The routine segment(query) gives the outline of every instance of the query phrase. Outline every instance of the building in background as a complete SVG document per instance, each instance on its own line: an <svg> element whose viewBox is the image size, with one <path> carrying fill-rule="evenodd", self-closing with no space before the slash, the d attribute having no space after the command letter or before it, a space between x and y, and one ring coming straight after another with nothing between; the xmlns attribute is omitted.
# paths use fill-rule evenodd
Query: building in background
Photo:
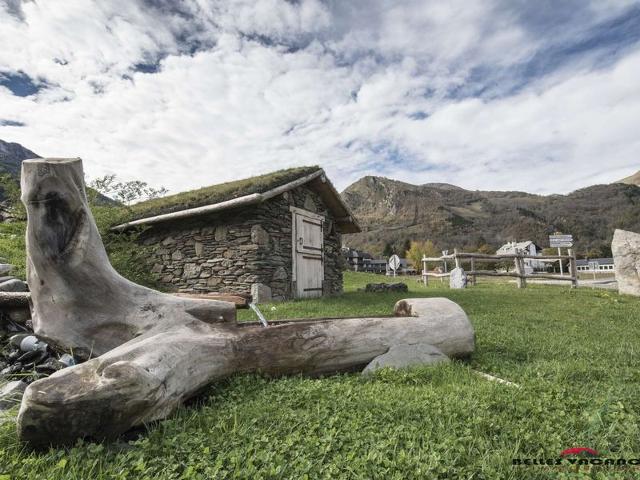
<svg viewBox="0 0 640 480"><path fill-rule="evenodd" d="M348 265L350 270L355 271L366 271L364 268L366 261L373 259L372 255L367 252L349 248L347 247L342 247L341 251Z"/></svg>
<svg viewBox="0 0 640 480"><path fill-rule="evenodd" d="M520 253L533 256L540 256L542 249L533 242L531 241L525 241L521 242L508 242L499 248L496 253L498 255L503 255ZM545 262L538 260L526 258L528 259L524 259L525 269L525 273L531 273L534 271L546 270L546 266Z"/></svg>
<svg viewBox="0 0 640 480"><path fill-rule="evenodd" d="M585 272L594 273L605 272L614 273L614 258L595 258L593 259L582 259L576 261L576 267L578 271Z"/></svg>

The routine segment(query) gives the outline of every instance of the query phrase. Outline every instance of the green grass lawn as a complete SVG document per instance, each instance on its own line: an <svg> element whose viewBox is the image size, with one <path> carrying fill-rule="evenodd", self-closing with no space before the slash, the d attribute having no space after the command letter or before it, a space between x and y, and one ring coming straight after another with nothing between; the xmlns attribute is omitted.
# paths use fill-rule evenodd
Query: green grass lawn
<svg viewBox="0 0 640 480"><path fill-rule="evenodd" d="M194 404L184 408L168 420L151 425L130 439L111 444L79 443L72 448L31 453L17 441L11 414L0 425L0 474L0 478L69 479L262 478L496 479L563 478L640 478L640 469L573 470L538 466L512 467L512 458L556 458L565 447L586 446L598 450L603 458L640 458L639 414L640 410L640 300L605 291L541 285L519 290L513 284L487 282L463 291L451 291L437 280L425 288L414 278L407 278L411 296L445 296L461 304L477 331L477 351L469 362L403 371L383 371L369 379L353 374L311 379L301 377L269 379L258 376L239 376L213 386ZM346 294L335 298L265 305L262 309L269 319L390 314L395 301L408 295L357 293L366 282L395 279L363 274L346 274ZM520 384L519 389L483 379L474 369ZM251 311L240 312L243 320L252 318Z"/></svg>

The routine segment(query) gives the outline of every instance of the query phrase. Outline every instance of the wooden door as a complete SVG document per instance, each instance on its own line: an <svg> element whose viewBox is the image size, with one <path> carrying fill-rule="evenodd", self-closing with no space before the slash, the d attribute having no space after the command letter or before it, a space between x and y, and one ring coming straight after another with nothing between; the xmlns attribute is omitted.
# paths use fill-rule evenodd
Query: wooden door
<svg viewBox="0 0 640 480"><path fill-rule="evenodd" d="M299 209L292 209L293 221L293 236L294 248L293 259L295 275L294 279L296 287L296 298L321 297L323 292L324 270L323 239L323 217L316 214Z"/></svg>

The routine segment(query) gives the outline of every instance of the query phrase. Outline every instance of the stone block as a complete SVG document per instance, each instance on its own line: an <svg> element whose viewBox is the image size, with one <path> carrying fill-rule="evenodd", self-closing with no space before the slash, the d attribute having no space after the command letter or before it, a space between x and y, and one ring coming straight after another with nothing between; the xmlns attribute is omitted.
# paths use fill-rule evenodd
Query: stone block
<svg viewBox="0 0 640 480"><path fill-rule="evenodd" d="M214 239L219 242L222 241L226 241L227 237L227 227L223 225L222 225L215 227L214 235Z"/></svg>
<svg viewBox="0 0 640 480"><path fill-rule="evenodd" d="M200 269L198 264L193 263L188 263L184 265L184 269L182 277L186 279L190 279L198 277L200 273Z"/></svg>
<svg viewBox="0 0 640 480"><path fill-rule="evenodd" d="M257 224L252 226L251 231L251 239L252 243L261 246L267 246L269 243L269 235L265 229L261 225Z"/></svg>
<svg viewBox="0 0 640 480"><path fill-rule="evenodd" d="M253 283L251 286L251 295L253 303L266 303L272 301L272 295L271 288L265 284L259 283Z"/></svg>

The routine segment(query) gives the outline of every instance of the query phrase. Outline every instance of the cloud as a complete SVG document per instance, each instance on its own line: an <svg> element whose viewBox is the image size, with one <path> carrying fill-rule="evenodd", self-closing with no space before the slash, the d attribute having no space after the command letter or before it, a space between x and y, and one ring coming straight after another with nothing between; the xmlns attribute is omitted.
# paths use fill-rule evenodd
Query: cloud
<svg viewBox="0 0 640 480"><path fill-rule="evenodd" d="M298 0L214 1L124 1L55 0L0 6L0 69L4 76L47 88L30 89L24 97L0 83L0 118L12 120L0 124L0 138L20 143L44 156L82 156L89 177L114 172L125 178L137 178L178 191L296 165L321 164L340 189L363 175L380 174L412 182L447 182L478 189L516 189L544 193L565 192L594 183L613 181L637 170L638 139L633 129L640 119L640 27L640 7L637 2L544 3L490 1L478 3L463 2Z"/></svg>

